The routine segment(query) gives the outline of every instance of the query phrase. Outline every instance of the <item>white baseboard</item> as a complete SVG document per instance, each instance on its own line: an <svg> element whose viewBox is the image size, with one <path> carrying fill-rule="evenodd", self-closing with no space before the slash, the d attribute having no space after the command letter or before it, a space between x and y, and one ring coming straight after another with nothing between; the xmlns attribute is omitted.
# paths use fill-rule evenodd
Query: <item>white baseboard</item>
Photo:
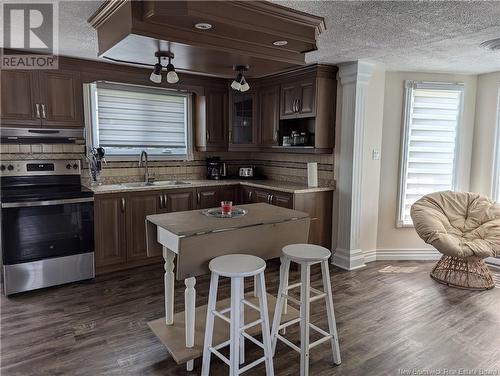
<svg viewBox="0 0 500 376"><path fill-rule="evenodd" d="M400 260L438 260L441 258L442 254L436 250L430 249L379 249L375 250L364 251L363 254L365 258L365 262L379 261Z"/></svg>
<svg viewBox="0 0 500 376"><path fill-rule="evenodd" d="M359 269L365 267L365 259L363 251L361 249L349 250L337 248L331 259L332 264L346 270L354 270Z"/></svg>

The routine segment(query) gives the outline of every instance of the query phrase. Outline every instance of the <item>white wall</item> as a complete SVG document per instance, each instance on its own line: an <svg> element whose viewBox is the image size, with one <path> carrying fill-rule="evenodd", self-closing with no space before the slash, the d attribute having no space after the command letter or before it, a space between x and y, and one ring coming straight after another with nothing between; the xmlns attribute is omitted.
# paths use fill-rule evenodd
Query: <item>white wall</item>
<svg viewBox="0 0 500 376"><path fill-rule="evenodd" d="M482 193L487 195L491 195L493 184L493 164L495 151L494 148L496 133L496 126L498 90L500 81L500 72L495 72L478 76L475 124L473 144L471 180L470 189L473 191Z"/></svg>
<svg viewBox="0 0 500 376"><path fill-rule="evenodd" d="M457 75L435 74L404 72L387 72L385 78L384 109L382 140L382 153L380 175L380 190L378 207L377 251L396 250L412 250L433 249L420 239L413 228L396 228L400 150L400 146L404 101L404 80L413 80L455 82L463 82L465 86L462 142L460 146L460 180L462 184L462 189L467 189L469 184L473 137L476 96L477 76L467 75Z"/></svg>

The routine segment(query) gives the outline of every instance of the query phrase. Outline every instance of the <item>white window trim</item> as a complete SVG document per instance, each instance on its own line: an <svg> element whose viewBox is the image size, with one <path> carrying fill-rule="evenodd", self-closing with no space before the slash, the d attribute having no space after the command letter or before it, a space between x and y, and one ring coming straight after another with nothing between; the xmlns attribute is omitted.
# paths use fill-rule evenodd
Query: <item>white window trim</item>
<svg viewBox="0 0 500 376"><path fill-rule="evenodd" d="M497 84L498 91L497 98L497 106L496 127L495 138L494 142L495 158L493 165L492 177L493 177L491 193L494 200L499 200L500 196L500 81Z"/></svg>
<svg viewBox="0 0 500 376"><path fill-rule="evenodd" d="M460 147L462 142L463 126L464 96L464 84L456 82L430 82L424 81L406 80L404 88L404 106L400 146L398 193L397 202L397 207L396 228L414 228L413 224L404 223L401 219L402 215L402 207L401 203L405 194L405 187L404 183L407 172L407 163L409 150L406 146L409 138L408 125L412 115L412 99L411 95L414 88L423 86L430 89L453 89L462 91L460 98L460 110L457 127L457 134L455 142L454 164L456 166L453 177L453 186L460 187L462 183L460 180L460 167L461 163L460 156Z"/></svg>
<svg viewBox="0 0 500 376"><path fill-rule="evenodd" d="M187 121L186 138L187 152L186 156L174 155L148 155L149 161L162 161L166 160L175 161L192 161L194 157L193 100L192 93L165 88L159 88L147 86L105 81L99 81L108 84L113 84L123 86L135 87L144 90L151 91L155 90L167 92L171 95L178 95L187 96L187 102L186 123ZM88 150L98 144L97 134L93 131L94 127L93 125L97 123L96 113L91 109L96 108L97 95L96 90L96 82L83 84L84 102L85 130L86 146ZM114 154L112 155L106 155L105 158L108 161L136 161L140 155L121 154Z"/></svg>

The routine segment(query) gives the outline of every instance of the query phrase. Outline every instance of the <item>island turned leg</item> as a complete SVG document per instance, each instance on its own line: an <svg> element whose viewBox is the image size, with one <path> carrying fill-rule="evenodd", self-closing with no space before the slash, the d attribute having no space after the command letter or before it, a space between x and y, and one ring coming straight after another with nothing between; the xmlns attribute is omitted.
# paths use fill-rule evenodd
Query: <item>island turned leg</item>
<svg viewBox="0 0 500 376"><path fill-rule="evenodd" d="M185 337L186 347L190 348L194 347L195 331L195 307L196 293L194 287L196 283L196 277L185 278L185 283L186 287L185 292ZM194 367L194 361L190 359L186 364L187 371L192 371Z"/></svg>
<svg viewBox="0 0 500 376"><path fill-rule="evenodd" d="M174 272L173 274L175 253L171 251L167 248L163 246L163 256L165 263L164 267L165 269L164 279L165 301L165 315L166 325L172 325L174 316Z"/></svg>

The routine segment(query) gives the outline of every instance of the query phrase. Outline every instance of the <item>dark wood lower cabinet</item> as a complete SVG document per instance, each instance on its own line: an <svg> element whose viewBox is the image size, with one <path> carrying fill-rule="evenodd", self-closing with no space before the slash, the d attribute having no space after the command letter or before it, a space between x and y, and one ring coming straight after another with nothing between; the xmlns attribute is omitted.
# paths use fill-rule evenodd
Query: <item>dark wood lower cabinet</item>
<svg viewBox="0 0 500 376"><path fill-rule="evenodd" d="M165 206L167 212L173 212L193 210L196 208L195 193L195 189L181 189L177 190L168 191L165 195Z"/></svg>
<svg viewBox="0 0 500 376"><path fill-rule="evenodd" d="M297 210L305 212L309 214L311 218L311 222L309 238L309 243L314 244L321 245L331 250L332 231L333 191L306 193L291 193L252 187L242 186L240 194L241 199L244 204L263 202L269 203L278 206Z"/></svg>
<svg viewBox="0 0 500 376"><path fill-rule="evenodd" d="M306 212L311 216L311 224L309 242L331 248L332 220L332 204L333 196L332 192L299 193L295 194L273 190L236 185L214 187L148 191L144 192L132 192L112 194L100 194L95 196L94 208L95 212L95 253L96 273L99 274L154 263L161 262L161 257L148 257L146 246L145 219L148 215L160 213L183 211L216 207L220 205L220 201L233 201L234 205L241 204L262 202Z"/></svg>
<svg viewBox="0 0 500 376"><path fill-rule="evenodd" d="M151 192L139 193L129 194L126 199L126 218L127 240L127 261L139 260L148 258L147 257L145 222L146 216L149 215L158 213L158 194L152 194Z"/></svg>
<svg viewBox="0 0 500 376"><path fill-rule="evenodd" d="M220 204L218 192L220 190L216 187L209 188L197 188L197 207L201 209L213 208L219 206Z"/></svg>
<svg viewBox="0 0 500 376"><path fill-rule="evenodd" d="M125 200L124 196L111 194L113 195L102 195L96 196L94 204L95 242L95 262L97 270L112 265L118 265L123 264L127 261L126 236L126 221L124 204Z"/></svg>

